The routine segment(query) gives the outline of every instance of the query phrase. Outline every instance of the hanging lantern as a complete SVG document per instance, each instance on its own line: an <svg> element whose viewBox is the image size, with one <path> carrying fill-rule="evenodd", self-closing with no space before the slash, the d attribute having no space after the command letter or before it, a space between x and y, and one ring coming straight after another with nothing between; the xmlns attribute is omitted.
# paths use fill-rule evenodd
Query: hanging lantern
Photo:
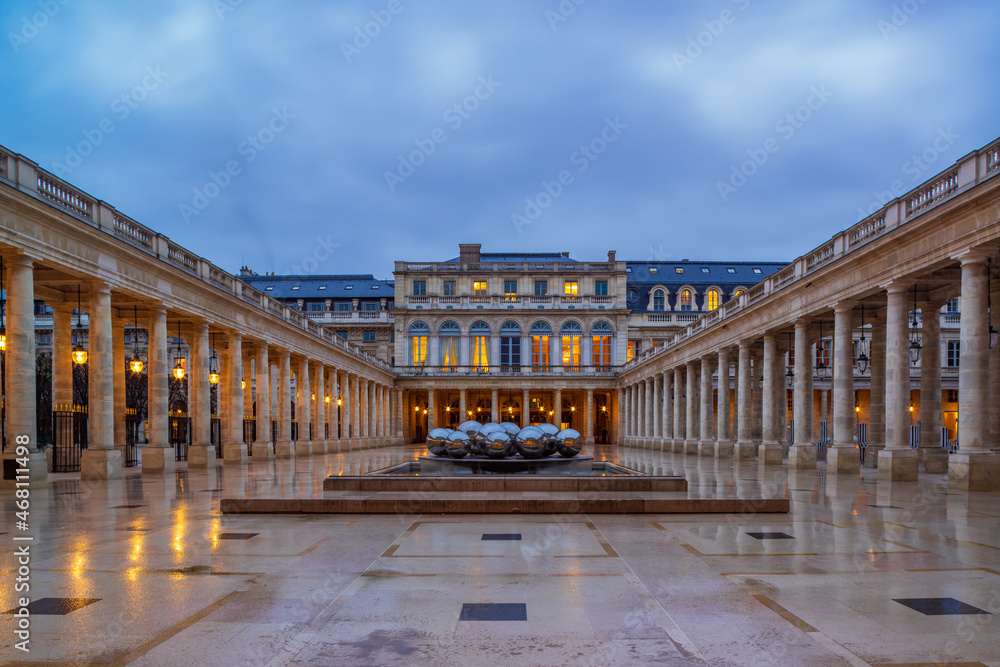
<svg viewBox="0 0 1000 667"><path fill-rule="evenodd" d="M869 365L870 359L867 353L868 349L868 343L865 337L864 324L864 306L862 303L861 310L861 337L858 343L858 348L857 363L860 374L863 375L867 372Z"/></svg>
<svg viewBox="0 0 1000 667"><path fill-rule="evenodd" d="M144 364L139 355L138 348L138 337L137 314L137 306L134 306L133 348L133 357L129 363L129 367L132 372L137 374L142 372L144 368Z"/></svg>
<svg viewBox="0 0 1000 667"><path fill-rule="evenodd" d="M77 312L78 316L77 329L77 340L72 352L72 359L75 364L82 365L86 363L88 358L87 350L82 345L82 319L80 287L78 285L78 305Z"/></svg>
<svg viewBox="0 0 1000 667"><path fill-rule="evenodd" d="M909 350L911 363L915 365L920 359L922 347L920 340L920 335L918 330L917 313L917 289L915 284L914 289L914 305L912 313L911 324Z"/></svg>

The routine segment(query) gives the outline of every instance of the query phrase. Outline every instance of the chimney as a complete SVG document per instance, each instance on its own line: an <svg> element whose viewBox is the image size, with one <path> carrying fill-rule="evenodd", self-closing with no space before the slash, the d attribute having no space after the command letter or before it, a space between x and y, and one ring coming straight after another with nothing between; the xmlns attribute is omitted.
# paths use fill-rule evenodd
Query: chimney
<svg viewBox="0 0 1000 667"><path fill-rule="evenodd" d="M562 252L561 253L562 257L569 258L570 254L570 252L568 251L564 251Z"/></svg>
<svg viewBox="0 0 1000 667"><path fill-rule="evenodd" d="M608 262L611 263L615 263L616 259L616 251L612 250L608 251Z"/></svg>
<svg viewBox="0 0 1000 667"><path fill-rule="evenodd" d="M465 264L476 263L480 263L480 258L481 244L460 244L460 263Z"/></svg>

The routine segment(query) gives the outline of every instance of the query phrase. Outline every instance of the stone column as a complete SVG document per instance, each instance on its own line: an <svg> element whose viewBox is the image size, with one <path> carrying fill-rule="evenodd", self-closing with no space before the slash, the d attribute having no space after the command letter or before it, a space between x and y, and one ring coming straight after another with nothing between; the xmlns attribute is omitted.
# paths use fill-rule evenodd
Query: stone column
<svg viewBox="0 0 1000 667"><path fill-rule="evenodd" d="M52 397L53 409L69 409L73 402L72 333L72 306L67 303L57 303L53 307L52 366Z"/></svg>
<svg viewBox="0 0 1000 667"><path fill-rule="evenodd" d="M949 457L949 486L966 490L994 490L1000 488L1000 456L990 451L989 434L989 339L987 313L987 256L985 252L973 252L961 258L962 281L961 290L960 348L961 354L959 378L959 451Z"/></svg>
<svg viewBox="0 0 1000 667"><path fill-rule="evenodd" d="M215 449L211 442L211 416L209 370L210 347L208 322L196 321L193 326L193 332L191 348L191 364L188 375L189 399L189 410L192 428L192 440L188 453L188 468L205 468L215 465Z"/></svg>
<svg viewBox="0 0 1000 667"><path fill-rule="evenodd" d="M428 433L436 427L436 416L435 393L435 389L429 387L428 392L428 406L427 404L428 418L427 429Z"/></svg>
<svg viewBox="0 0 1000 667"><path fill-rule="evenodd" d="M854 403L854 386L853 329L853 301L843 301L835 305L835 324L833 354L833 377L834 409L832 443L827 452L827 474L858 474L860 467L860 458L855 444L856 430Z"/></svg>
<svg viewBox="0 0 1000 667"><path fill-rule="evenodd" d="M671 452L684 452L685 428L686 423L684 411L686 396L684 393L685 381L685 369L681 365L674 368L674 390L673 413L673 438L671 444Z"/></svg>
<svg viewBox="0 0 1000 667"><path fill-rule="evenodd" d="M522 428L528 426L530 422L530 390L526 388L523 390L521 412L522 412L521 423Z"/></svg>
<svg viewBox="0 0 1000 667"><path fill-rule="evenodd" d="M702 456L714 456L714 421L713 394L713 385L712 381L714 368L713 360L710 354L702 357L700 383L700 439L697 453Z"/></svg>
<svg viewBox="0 0 1000 667"><path fill-rule="evenodd" d="M330 427L330 416L331 406L335 404L332 398L328 399L330 395L326 380L326 366L321 362L316 362L313 371L313 390L316 396L314 403L314 438L312 444L312 454L328 454L330 437L327 432Z"/></svg>
<svg viewBox="0 0 1000 667"><path fill-rule="evenodd" d="M751 363L752 367L751 384L752 401L751 412L751 439L757 448L764 440L763 431L764 414L763 399L763 382L764 370L763 345L759 347L755 346L751 348Z"/></svg>
<svg viewBox="0 0 1000 667"><path fill-rule="evenodd" d="M885 438L886 355L886 318L876 316L872 321L870 352L870 401L868 435L868 443L865 453L864 466L878 468L878 453L884 448Z"/></svg>
<svg viewBox="0 0 1000 667"><path fill-rule="evenodd" d="M651 398L650 403L652 415L651 414L652 426L649 443L652 448L659 449L659 444L662 437L662 398L663 394L662 389L662 379L661 374L657 374L648 380Z"/></svg>
<svg viewBox="0 0 1000 667"><path fill-rule="evenodd" d="M459 423L466 421L469 417L467 416L468 408L468 400L467 389L461 388L459 391Z"/></svg>
<svg viewBox="0 0 1000 667"><path fill-rule="evenodd" d="M630 402L631 411L633 415L633 437L635 445L641 447L645 436L645 422L646 418L645 405L645 381L640 379L633 386L632 399Z"/></svg>
<svg viewBox="0 0 1000 667"><path fill-rule="evenodd" d="M90 287L90 295L88 369L88 448L82 452L81 480L97 480L116 479L122 476L122 453L114 448L114 387L111 296L110 285L96 280ZM14 264L11 264L11 289L14 289ZM11 394L18 392L14 384L7 392ZM33 391L29 400L33 403Z"/></svg>
<svg viewBox="0 0 1000 667"><path fill-rule="evenodd" d="M360 441L359 445L361 449L368 449L371 445L369 438L370 414L370 405L368 385L369 383L368 379L358 375L357 390L357 396L358 434Z"/></svg>
<svg viewBox="0 0 1000 667"><path fill-rule="evenodd" d="M794 442L789 452L789 468L816 468L816 449L813 439L813 371L814 351L810 334L810 319L801 318L795 321L795 382L793 398L794 420Z"/></svg>
<svg viewBox="0 0 1000 667"><path fill-rule="evenodd" d="M237 331L227 333L226 372L220 381L220 390L219 403L226 406L227 418L224 423L225 430L222 435L223 463L241 464L246 462L248 454L243 438L243 423L245 416L245 403L243 383L244 373L244 363L242 335Z"/></svg>
<svg viewBox="0 0 1000 667"><path fill-rule="evenodd" d="M595 405L594 400L594 390L591 386L586 389L586 397L585 420L583 435L585 445L595 445L594 428L595 417L594 410Z"/></svg>
<svg viewBox="0 0 1000 667"><path fill-rule="evenodd" d="M160 304L153 304L149 310L147 366L147 417L149 442L142 452L142 472L172 475L175 470L175 454L169 443L169 408L168 347L166 317L166 308Z"/></svg>
<svg viewBox="0 0 1000 667"><path fill-rule="evenodd" d="M755 458L756 448L752 439L752 416L753 378L751 364L751 341L740 341L739 346L737 376L737 440L734 447L734 459L739 460L747 460Z"/></svg>
<svg viewBox="0 0 1000 667"><path fill-rule="evenodd" d="M0 475L0 488L15 489L18 481L27 482L30 488L47 485L47 455L38 448L37 427L34 294L34 259L21 255L9 255L5 258L7 265L7 301L5 369L7 446L2 455L5 466L14 466L14 476ZM104 478L112 477L115 471L113 459L100 469L105 472ZM22 471L24 467L13 460L27 458L27 475ZM18 456L19 445L28 448L27 456ZM121 458L117 457L117 476L121 475ZM110 307L108 314L110 326Z"/></svg>
<svg viewBox="0 0 1000 667"><path fill-rule="evenodd" d="M126 375L124 335L126 320L113 316L112 325L113 381L114 385L113 422L113 445L121 454L124 467L126 439Z"/></svg>
<svg viewBox="0 0 1000 667"><path fill-rule="evenodd" d="M251 455L254 461L267 460L274 458L274 443L272 443L271 412L271 386L269 353L268 344L262 340L255 343L256 359L255 365L256 369L256 437L252 449Z"/></svg>
<svg viewBox="0 0 1000 667"><path fill-rule="evenodd" d="M699 407L697 389L699 381L700 361L695 360L687 362L686 397L686 434L684 454L697 454L699 444L698 411Z"/></svg>
<svg viewBox="0 0 1000 667"><path fill-rule="evenodd" d="M491 422L499 423L500 419L499 414L500 410L499 407L499 398L498 389L493 388L491 394Z"/></svg>
<svg viewBox="0 0 1000 667"><path fill-rule="evenodd" d="M662 451L669 449L673 434L672 412L673 408L673 393L671 385L672 371L665 371L662 375L662 403L661 407L662 413L662 431L659 450Z"/></svg>
<svg viewBox="0 0 1000 667"><path fill-rule="evenodd" d="M734 448L730 433L731 417L731 406L730 385L731 367L730 352L729 348L722 348L718 354L718 391L716 441L714 447L715 458L732 458Z"/></svg>
<svg viewBox="0 0 1000 667"><path fill-rule="evenodd" d="M940 444L942 421L941 388L941 341L940 334L941 316L940 309L944 302L926 302L921 305L922 315L922 340L920 398L920 443L917 454L927 473L946 473L948 465L948 453Z"/></svg>
<svg viewBox="0 0 1000 667"><path fill-rule="evenodd" d="M340 374L338 369L331 366L328 370L328 382L330 401L328 416L330 427L327 448L327 453L337 453L341 451L340 423L340 412L343 404L342 395L339 378Z"/></svg>
<svg viewBox="0 0 1000 667"><path fill-rule="evenodd" d="M562 413L562 393L561 389L556 389L554 392L554 403L553 410L554 414L549 418L558 428L561 427Z"/></svg>
<svg viewBox="0 0 1000 667"><path fill-rule="evenodd" d="M304 356L299 360L299 369L297 377L297 386L299 397L299 405L296 416L299 422L299 436L296 445L296 456L308 456L312 454L314 436L318 439L323 434L316 434L310 435L310 427L315 428L313 415L314 405L312 380L309 359Z"/></svg>
<svg viewBox="0 0 1000 667"><path fill-rule="evenodd" d="M621 444L627 446L631 445L632 433L632 412L631 408L632 396L632 386L623 386L621 390L621 413L620 417L622 423Z"/></svg>
<svg viewBox="0 0 1000 667"><path fill-rule="evenodd" d="M910 365L908 317L908 285L893 283L888 288L886 323L886 428L885 449L878 454L878 479L897 481L915 481L918 477L918 455L909 445L910 418Z"/></svg>
<svg viewBox="0 0 1000 667"><path fill-rule="evenodd" d="M762 399L762 442L758 449L758 460L764 464L781 465L783 460L783 448L779 439L779 431L783 426L778 419L778 411L779 403L785 400L785 381L781 370L781 357L778 352L776 334L769 332L764 334L764 345L762 361L763 378Z"/></svg>
<svg viewBox="0 0 1000 667"><path fill-rule="evenodd" d="M344 370L341 375L342 379L340 390L342 399L341 414L343 421L341 429L341 441L342 451L350 451L359 449L355 402L356 377ZM429 423L433 421L430 404L428 407Z"/></svg>
<svg viewBox="0 0 1000 667"><path fill-rule="evenodd" d="M376 385L375 381L366 379L366 424L367 430L366 435L368 439L368 448L378 447L377 424Z"/></svg>

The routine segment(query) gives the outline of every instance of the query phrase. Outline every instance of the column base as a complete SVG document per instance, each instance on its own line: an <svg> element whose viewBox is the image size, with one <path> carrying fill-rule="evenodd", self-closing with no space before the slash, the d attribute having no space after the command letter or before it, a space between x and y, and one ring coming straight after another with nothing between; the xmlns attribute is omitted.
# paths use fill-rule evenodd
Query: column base
<svg viewBox="0 0 1000 667"><path fill-rule="evenodd" d="M173 474L176 468L175 452L171 447L152 447L147 445L142 451L142 455L141 466L143 474Z"/></svg>
<svg viewBox="0 0 1000 667"><path fill-rule="evenodd" d="M754 460L757 456L759 446L752 442L747 442L739 441L734 446L734 450L733 454L735 460Z"/></svg>
<svg viewBox="0 0 1000 667"><path fill-rule="evenodd" d="M696 440L684 440L684 453L690 455L698 455L698 451L700 443L700 441Z"/></svg>
<svg viewBox="0 0 1000 667"><path fill-rule="evenodd" d="M16 455L16 445L8 446L8 450L2 456L4 474L0 476L0 489L33 488L46 486L48 482L48 472L51 466L50 454L51 448L45 452L39 451L30 451L26 457L20 457ZM23 472L23 468L13 459L22 459L27 457L27 476ZM24 477L20 481L15 478L20 474ZM23 485L27 482L27 488Z"/></svg>
<svg viewBox="0 0 1000 667"><path fill-rule="evenodd" d="M348 442L348 451L359 451L361 448L361 443L360 439L352 437Z"/></svg>
<svg viewBox="0 0 1000 667"><path fill-rule="evenodd" d="M842 474L859 474L861 466L860 454L857 448L852 446L830 446L827 450L827 473Z"/></svg>
<svg viewBox="0 0 1000 667"><path fill-rule="evenodd" d="M683 454L685 450L685 441L682 439L676 439L671 442L670 449L672 453L679 453Z"/></svg>
<svg viewBox="0 0 1000 667"><path fill-rule="evenodd" d="M588 446L592 446L596 444L595 438L593 436L589 436L585 438L585 442L584 444ZM397 441L399 440L398 438Z"/></svg>
<svg viewBox="0 0 1000 667"><path fill-rule="evenodd" d="M782 445L776 443L774 444L761 444L758 448L758 462L767 465L782 465L783 461L783 449Z"/></svg>
<svg viewBox="0 0 1000 667"><path fill-rule="evenodd" d="M329 442L325 441L313 441L312 446L311 453L314 455L326 455L329 450Z"/></svg>
<svg viewBox="0 0 1000 667"><path fill-rule="evenodd" d="M1000 456L992 452L965 454L959 452L949 456L948 465L949 487L969 491L984 491L1000 489Z"/></svg>
<svg viewBox="0 0 1000 667"><path fill-rule="evenodd" d="M275 443L275 458L280 459L286 459L295 458L296 454L296 443L292 441L279 441Z"/></svg>
<svg viewBox="0 0 1000 667"><path fill-rule="evenodd" d="M214 445L199 445L190 445L188 452L188 469L215 467L216 463L216 451Z"/></svg>
<svg viewBox="0 0 1000 667"><path fill-rule="evenodd" d="M86 450L82 452L81 461L81 480L105 480L120 479L122 475L122 461L121 452L115 449L108 450Z"/></svg>
<svg viewBox="0 0 1000 667"><path fill-rule="evenodd" d="M878 453L884 450L884 445L870 445L866 446L863 465L868 468L878 468Z"/></svg>
<svg viewBox="0 0 1000 667"><path fill-rule="evenodd" d="M938 447L932 448L918 448L918 455L923 466L924 472L932 474L941 474L948 473L949 455L946 449Z"/></svg>
<svg viewBox="0 0 1000 667"><path fill-rule="evenodd" d="M274 450L270 441L263 441L265 442L255 441L250 454L253 461L272 460L275 456Z"/></svg>
<svg viewBox="0 0 1000 667"><path fill-rule="evenodd" d="M800 469L811 469L816 467L816 447L811 444L794 445L789 448L788 457L789 468Z"/></svg>
<svg viewBox="0 0 1000 667"><path fill-rule="evenodd" d="M296 441L296 457L307 457L312 455L315 443L312 441Z"/></svg>
<svg viewBox="0 0 1000 667"><path fill-rule="evenodd" d="M248 449L245 443L239 442L234 443L224 443L223 448L223 462L226 464L243 464L247 462L248 456Z"/></svg>
<svg viewBox="0 0 1000 667"><path fill-rule="evenodd" d="M731 441L726 440L715 442L714 455L716 459L733 459L734 455L734 445Z"/></svg>
<svg viewBox="0 0 1000 667"><path fill-rule="evenodd" d="M911 449L883 449L878 455L878 479L886 481L918 481L918 456L916 451Z"/></svg>

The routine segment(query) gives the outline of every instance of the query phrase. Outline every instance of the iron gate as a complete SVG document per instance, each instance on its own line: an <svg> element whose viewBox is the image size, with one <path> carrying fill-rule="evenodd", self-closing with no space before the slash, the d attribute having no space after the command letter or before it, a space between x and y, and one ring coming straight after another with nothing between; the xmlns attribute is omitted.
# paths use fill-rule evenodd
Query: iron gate
<svg viewBox="0 0 1000 667"><path fill-rule="evenodd" d="M169 424L169 442L174 447L175 453L175 460L180 461L186 461L188 457L188 448L191 443L191 421L190 417L176 416L178 417L170 417Z"/></svg>
<svg viewBox="0 0 1000 667"><path fill-rule="evenodd" d="M135 409L129 409L126 414L125 421L125 434L124 467L137 467L140 463L139 449L138 445L142 438L140 431L141 418Z"/></svg>
<svg viewBox="0 0 1000 667"><path fill-rule="evenodd" d="M69 410L54 411L52 415L53 423L53 449L52 472L77 472L81 470L82 451L87 449L88 439L88 422L86 408L82 406L74 406Z"/></svg>

